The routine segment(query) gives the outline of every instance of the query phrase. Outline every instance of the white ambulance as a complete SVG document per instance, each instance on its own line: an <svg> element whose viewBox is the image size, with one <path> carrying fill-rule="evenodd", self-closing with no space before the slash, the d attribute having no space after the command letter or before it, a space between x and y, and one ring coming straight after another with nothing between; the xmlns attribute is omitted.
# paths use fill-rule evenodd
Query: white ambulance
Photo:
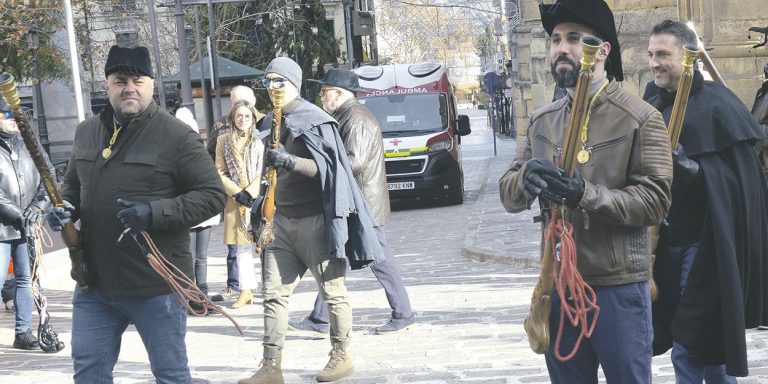
<svg viewBox="0 0 768 384"><path fill-rule="evenodd" d="M358 100L370 109L380 120L385 151L387 181L391 199L444 199L453 204L463 204L464 187L461 160L461 136L468 135L471 131L468 115L458 115L453 87L449 81L446 66L436 63L398 64L378 66L363 66L353 71L358 75L360 86L367 91L358 93Z"/></svg>

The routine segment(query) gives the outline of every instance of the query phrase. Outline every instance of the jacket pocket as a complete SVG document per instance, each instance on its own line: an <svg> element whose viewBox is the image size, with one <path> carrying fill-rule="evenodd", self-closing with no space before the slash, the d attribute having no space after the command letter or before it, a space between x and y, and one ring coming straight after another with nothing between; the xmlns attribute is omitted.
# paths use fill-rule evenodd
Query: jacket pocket
<svg viewBox="0 0 768 384"><path fill-rule="evenodd" d="M618 188L626 185L626 171L631 158L632 143L629 135L625 135L607 140L591 145L587 146L586 150L590 155L588 162L582 166L583 175L592 182L603 185L609 188Z"/></svg>
<svg viewBox="0 0 768 384"><path fill-rule="evenodd" d="M158 158L157 154L137 152L127 153L123 161L121 172L121 185L120 189L125 192L131 192L145 194L151 194L154 189L155 177L155 172L157 168Z"/></svg>
<svg viewBox="0 0 768 384"><path fill-rule="evenodd" d="M74 157L74 166L77 174L77 178L80 184L80 194L79 198L81 202L87 201L88 190L90 189L91 181L93 175L94 169L99 153L98 149L87 149L83 150L78 150Z"/></svg>
<svg viewBox="0 0 768 384"><path fill-rule="evenodd" d="M532 143L532 151L534 158L543 158L547 159L552 160L557 163L560 159L563 150L561 146L553 142L548 138L541 134L537 134L534 138L534 143Z"/></svg>

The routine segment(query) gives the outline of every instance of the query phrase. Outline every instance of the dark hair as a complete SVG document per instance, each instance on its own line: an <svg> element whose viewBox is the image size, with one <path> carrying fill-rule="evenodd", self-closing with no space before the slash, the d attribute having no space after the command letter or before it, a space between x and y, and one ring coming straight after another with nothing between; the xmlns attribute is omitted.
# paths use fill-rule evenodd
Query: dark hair
<svg viewBox="0 0 768 384"><path fill-rule="evenodd" d="M687 25L681 22L670 20L664 20L653 27L651 35L666 34L670 34L676 38L681 48L687 46L698 47L698 42L697 37L694 31L690 29Z"/></svg>

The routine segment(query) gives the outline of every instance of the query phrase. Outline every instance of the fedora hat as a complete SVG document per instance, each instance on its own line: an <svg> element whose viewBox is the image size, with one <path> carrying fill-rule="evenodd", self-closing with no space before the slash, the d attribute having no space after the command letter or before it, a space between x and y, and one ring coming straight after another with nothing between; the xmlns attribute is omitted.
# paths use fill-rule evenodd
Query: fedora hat
<svg viewBox="0 0 768 384"><path fill-rule="evenodd" d="M149 77L154 78L149 52L146 47L140 46L133 48L129 48L121 47L117 45L113 45L109 51L105 67L105 78L111 74L117 72L122 72L128 74L144 75Z"/></svg>
<svg viewBox="0 0 768 384"><path fill-rule="evenodd" d="M357 74L349 70L334 68L330 68L322 80L308 79L310 81L333 87L341 88L353 92L368 92L364 89L360 88L359 82Z"/></svg>
<svg viewBox="0 0 768 384"><path fill-rule="evenodd" d="M540 4L539 7L543 26L547 33L551 36L556 25L566 22L572 22L584 25L595 30L601 39L610 43L611 48L605 68L607 73L612 76L618 81L623 81L623 74L620 47L617 35L613 13L604 0L559 0L552 4Z"/></svg>

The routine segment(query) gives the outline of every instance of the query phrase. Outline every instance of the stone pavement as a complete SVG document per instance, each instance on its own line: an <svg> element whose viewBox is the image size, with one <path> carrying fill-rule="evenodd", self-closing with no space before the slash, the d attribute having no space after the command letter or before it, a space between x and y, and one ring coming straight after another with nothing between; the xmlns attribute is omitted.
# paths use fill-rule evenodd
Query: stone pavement
<svg viewBox="0 0 768 384"><path fill-rule="evenodd" d="M464 205L444 206L423 202L396 205L386 231L391 245L396 253L418 322L411 330L393 335L373 335L372 328L388 320L388 306L381 287L368 270L352 272L347 280L353 312L351 347L357 373L339 383L372 384L390 384L487 383L491 384L548 383L543 357L530 352L522 324L538 272L535 267L539 227L531 222L531 212L515 215L505 213L498 202L497 180L511 159L515 141L497 141L499 155L494 157L490 148L490 131L483 128L483 122L473 118L473 134L464 138L465 201ZM70 356L71 296L74 283L68 278L69 262L64 250L46 253L42 280L48 296L52 322L68 348L56 354L13 350L13 313L0 310L0 384L72 383L72 362ZM254 372L261 358L261 338L263 334L262 309L258 302L241 309L228 311L245 330L245 336L239 336L228 320L219 315L188 319L187 347L194 383L234 383ZM330 342L288 332L283 365L287 383L313 383L315 375L327 361ZM129 327L123 338L120 358L114 373L117 384L152 383L152 375L141 340L133 327ZM750 331L748 335L752 376L740 383L768 383L768 334ZM208 280L214 291L222 289L226 280L225 247L222 243L221 226L214 229L209 250ZM317 290L306 276L295 292L289 305L293 319L310 312ZM674 383L669 355L654 359L654 383ZM485 255L484 260L506 263L482 262L464 256L472 253Z"/></svg>

